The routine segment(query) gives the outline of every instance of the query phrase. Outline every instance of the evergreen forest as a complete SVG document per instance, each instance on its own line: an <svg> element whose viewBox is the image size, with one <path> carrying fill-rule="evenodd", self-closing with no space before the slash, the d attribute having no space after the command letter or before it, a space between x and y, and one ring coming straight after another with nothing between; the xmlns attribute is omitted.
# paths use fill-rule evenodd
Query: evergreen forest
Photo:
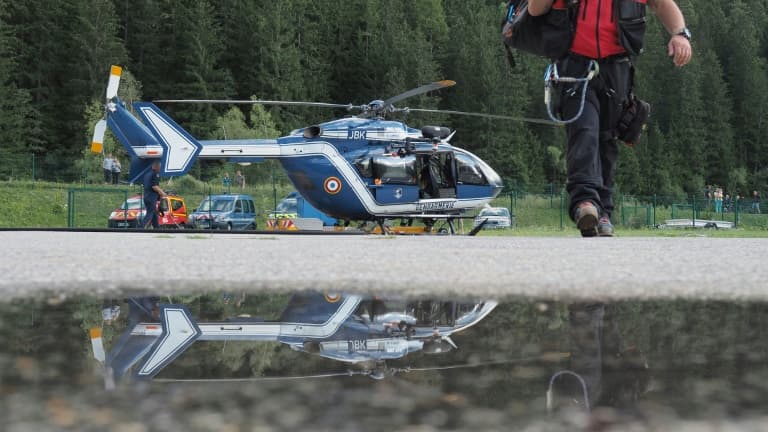
<svg viewBox="0 0 768 432"><path fill-rule="evenodd" d="M508 65L498 29L506 8L501 0L65 0L0 0L0 176L4 181L30 155L36 155L38 178L54 181L79 181L87 156L93 125L102 116L106 83L111 63L125 66L120 96L126 101L171 98L250 98L362 104L440 79L455 79L457 86L404 101L407 106L544 118L543 83L544 60L518 53L514 69ZM617 188L624 193L640 195L679 195L700 193L706 185L717 185L732 193L768 189L768 0L677 0L693 34L694 59L688 67L676 68L666 54L669 36L657 19L651 17L644 55L637 60L636 94L653 105L651 121L639 145L621 148ZM452 143L478 154L503 176L508 187L565 182L563 128L512 121L413 113L396 117L414 127L437 123L458 130ZM162 108L200 139L278 136L296 128L343 116L345 112L309 108L176 105ZM197 170L198 176L212 175L215 163ZM111 140L106 150L120 152L120 147Z"/></svg>

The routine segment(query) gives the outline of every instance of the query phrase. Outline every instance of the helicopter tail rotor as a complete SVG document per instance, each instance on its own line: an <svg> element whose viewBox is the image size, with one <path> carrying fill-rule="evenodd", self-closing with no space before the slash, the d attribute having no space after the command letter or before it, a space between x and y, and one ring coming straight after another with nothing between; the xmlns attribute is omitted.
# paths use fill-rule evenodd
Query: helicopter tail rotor
<svg viewBox="0 0 768 432"><path fill-rule="evenodd" d="M103 143L106 130L107 126L107 122L105 119L101 119L95 124L94 131L91 142L91 152L96 153L103 153Z"/></svg>
<svg viewBox="0 0 768 432"><path fill-rule="evenodd" d="M103 153L103 143L107 125L106 117L108 108L105 107L105 116L95 125L91 143L91 151L94 153ZM109 104L117 95L118 90L122 73L122 67L113 65L110 70L110 75L106 91L106 103Z"/></svg>
<svg viewBox="0 0 768 432"><path fill-rule="evenodd" d="M110 75L106 92L106 97L107 101L111 101L117 94L119 88L120 80L122 73L122 69L120 66L112 65L110 71Z"/></svg>

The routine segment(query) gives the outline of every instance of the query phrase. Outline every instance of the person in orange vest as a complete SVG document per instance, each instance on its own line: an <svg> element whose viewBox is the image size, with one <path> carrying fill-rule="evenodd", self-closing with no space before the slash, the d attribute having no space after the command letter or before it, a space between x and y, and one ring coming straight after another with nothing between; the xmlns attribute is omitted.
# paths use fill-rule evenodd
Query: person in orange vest
<svg viewBox="0 0 768 432"><path fill-rule="evenodd" d="M584 237L613 236L615 231L610 219L614 208L613 195L618 152L617 131L623 116L632 99L633 77L633 59L642 53L645 30L646 7L649 6L671 35L666 49L674 64L679 67L689 64L692 55L691 32L687 29L682 12L673 0L529 0L528 11L533 16L544 15L554 6L559 7L576 2L575 29L570 51L556 62L560 76L585 77L594 59L598 63L600 73L589 83L561 83L559 91L560 99L559 111L563 119L576 117L581 105L581 85L588 85L583 112L575 121L567 125L568 144L566 152L570 216Z"/></svg>

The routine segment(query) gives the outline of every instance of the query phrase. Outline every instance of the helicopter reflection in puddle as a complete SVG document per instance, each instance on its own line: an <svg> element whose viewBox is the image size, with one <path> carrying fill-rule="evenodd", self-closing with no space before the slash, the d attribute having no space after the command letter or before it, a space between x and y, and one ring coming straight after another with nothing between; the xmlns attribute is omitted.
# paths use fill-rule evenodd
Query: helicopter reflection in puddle
<svg viewBox="0 0 768 432"><path fill-rule="evenodd" d="M130 374L139 379L151 379L172 363L196 341L278 342L298 351L345 363L351 368L346 372L314 376L364 375L374 379L382 379L388 374L413 370L388 368L385 361L400 359L411 353L440 354L458 348L450 336L477 324L498 306L495 301L466 302L425 300L413 301L383 299L369 296L307 292L291 295L276 321L244 315L216 321L197 321L184 304L162 304L158 297L128 298L128 325L106 353L98 330L91 333L95 359L104 365L106 384ZM120 310L114 306L105 305L104 320L110 322Z"/></svg>

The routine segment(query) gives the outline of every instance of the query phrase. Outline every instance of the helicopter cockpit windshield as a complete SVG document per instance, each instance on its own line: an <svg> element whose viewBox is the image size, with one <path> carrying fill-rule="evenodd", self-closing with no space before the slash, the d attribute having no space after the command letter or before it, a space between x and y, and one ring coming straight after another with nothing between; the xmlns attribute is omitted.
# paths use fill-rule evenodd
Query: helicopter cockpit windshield
<svg viewBox="0 0 768 432"><path fill-rule="evenodd" d="M456 153L458 181L460 184L473 185L488 185L488 182L479 165L473 159L466 155L460 153Z"/></svg>

